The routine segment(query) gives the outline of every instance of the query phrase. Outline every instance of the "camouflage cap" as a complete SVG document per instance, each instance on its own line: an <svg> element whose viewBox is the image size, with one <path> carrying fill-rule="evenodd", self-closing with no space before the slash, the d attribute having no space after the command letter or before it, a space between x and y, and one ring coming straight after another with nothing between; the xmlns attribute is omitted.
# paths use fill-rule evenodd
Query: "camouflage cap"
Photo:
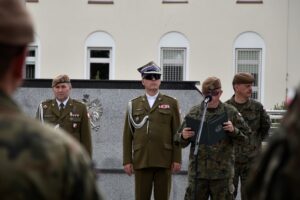
<svg viewBox="0 0 300 200"><path fill-rule="evenodd" d="M4 44L13 45L25 45L33 41L34 35L33 24L28 12L26 11L25 4L25 0L0 0L0 43Z"/></svg>
<svg viewBox="0 0 300 200"><path fill-rule="evenodd" d="M161 74L161 69L157 64L152 61L150 61L150 62L143 66L137 69L141 74L143 77L146 74Z"/></svg>
<svg viewBox="0 0 300 200"><path fill-rule="evenodd" d="M234 85L237 84L252 84L254 82L254 78L252 74L248 73L240 72L242 73L238 73L234 76L232 84Z"/></svg>
<svg viewBox="0 0 300 200"><path fill-rule="evenodd" d="M221 88L221 82L219 78L215 77L208 77L207 80L206 78L202 84L202 93L206 94L214 90Z"/></svg>
<svg viewBox="0 0 300 200"><path fill-rule="evenodd" d="M70 78L69 79L68 75L60 75L56 77L55 77L52 82L52 87L54 87L58 84L63 83L71 83Z"/></svg>

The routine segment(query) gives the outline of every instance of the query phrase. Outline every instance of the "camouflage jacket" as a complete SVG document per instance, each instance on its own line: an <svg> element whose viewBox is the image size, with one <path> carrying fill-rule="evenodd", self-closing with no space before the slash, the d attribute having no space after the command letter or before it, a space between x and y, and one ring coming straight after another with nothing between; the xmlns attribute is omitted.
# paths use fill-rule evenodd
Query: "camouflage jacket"
<svg viewBox="0 0 300 200"><path fill-rule="evenodd" d="M258 163L255 165L249 180L249 183L247 188L248 200L279 200L283 199L296 200L300 200L299 184L300 186L300 175L299 171L300 167L300 120L300 84L295 98L292 102L286 114L282 120L280 127L272 136L269 141L267 147Z"/></svg>
<svg viewBox="0 0 300 200"><path fill-rule="evenodd" d="M205 117L205 121L209 120L216 116L221 115L226 111L228 118L234 125L234 130L233 134L229 134L224 139L213 145L200 144L198 152L198 178L209 179L220 179L233 177L234 173L234 143L247 143L248 139L247 135L248 135L250 131L247 125L236 109L233 106L220 102L219 106L215 109L208 109ZM175 139L175 143L180 144L183 148L187 146L191 143L189 159L189 176L195 177L195 156L193 155L195 146L191 139L185 140L181 137L181 131L186 127L186 120L184 120L180 127L178 131L177 137ZM203 103L192 108L187 115L195 119L201 119L202 114L203 110Z"/></svg>
<svg viewBox="0 0 300 200"><path fill-rule="evenodd" d="M97 191L95 180L95 175L91 167L91 162L88 156L78 143L64 132L60 130L55 130L47 125L43 126L38 122L23 114L11 98L7 96L0 91L0 180L0 192L2 200L28 200L38 199L45 200L62 200L75 199L90 200L101 199Z"/></svg>
<svg viewBox="0 0 300 200"><path fill-rule="evenodd" d="M267 137L271 122L270 123L270 118L264 109L262 104L250 98L246 103L241 104L235 103L234 96L225 103L233 105L241 114L244 119L247 123L251 130L251 133L249 139L249 144L235 145L235 149L236 161L244 163L249 161L249 159L254 157L260 152L261 148L261 144L263 140Z"/></svg>

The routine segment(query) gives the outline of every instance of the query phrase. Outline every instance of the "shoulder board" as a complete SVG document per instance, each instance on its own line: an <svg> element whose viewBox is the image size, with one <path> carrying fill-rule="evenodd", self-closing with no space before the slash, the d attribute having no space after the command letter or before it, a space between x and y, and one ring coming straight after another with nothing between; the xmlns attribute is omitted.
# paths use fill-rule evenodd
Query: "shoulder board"
<svg viewBox="0 0 300 200"><path fill-rule="evenodd" d="M47 99L47 100L40 102L43 104L47 104L51 103L53 99Z"/></svg>
<svg viewBox="0 0 300 200"><path fill-rule="evenodd" d="M143 97L144 96L140 96L136 97L128 101L134 101L139 99Z"/></svg>
<svg viewBox="0 0 300 200"><path fill-rule="evenodd" d="M170 98L176 100L176 98L168 95L163 94L164 97Z"/></svg>
<svg viewBox="0 0 300 200"><path fill-rule="evenodd" d="M85 105L86 104L82 101L74 99L72 99L74 104L81 104Z"/></svg>

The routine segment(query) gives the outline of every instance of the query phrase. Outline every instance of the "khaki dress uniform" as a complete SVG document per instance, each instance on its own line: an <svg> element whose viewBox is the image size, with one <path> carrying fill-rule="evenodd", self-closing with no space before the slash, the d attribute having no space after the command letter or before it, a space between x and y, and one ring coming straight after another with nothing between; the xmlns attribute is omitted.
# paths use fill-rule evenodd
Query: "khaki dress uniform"
<svg viewBox="0 0 300 200"><path fill-rule="evenodd" d="M86 149L90 156L92 156L91 132L90 123L86 106L82 103L76 100L69 98L68 102L64 108L60 110L58 105L55 99L43 101L37 111L36 118L52 124L56 127L60 127L69 133L81 143Z"/></svg>
<svg viewBox="0 0 300 200"><path fill-rule="evenodd" d="M177 100L171 97L159 93L151 109L145 95L144 95L130 101L132 105L132 109L128 109L125 121L123 137L123 165L132 163L135 171L135 183L136 199L144 200L150 198L152 190L153 178L148 176L155 170L161 170L163 175L162 175L160 180L154 180L154 198L164 200L169 199L169 194L171 186L171 164L174 162L181 163L181 148L174 145L173 140L180 123L180 117ZM134 126L133 123L141 125L139 126Z"/></svg>

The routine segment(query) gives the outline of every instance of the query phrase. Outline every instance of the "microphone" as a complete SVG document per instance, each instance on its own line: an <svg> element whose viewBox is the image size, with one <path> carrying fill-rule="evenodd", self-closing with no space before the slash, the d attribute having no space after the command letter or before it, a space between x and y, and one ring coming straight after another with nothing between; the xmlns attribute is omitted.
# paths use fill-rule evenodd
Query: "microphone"
<svg viewBox="0 0 300 200"><path fill-rule="evenodd" d="M211 95L207 95L206 97L205 95L204 102L205 104L206 102L206 104L212 100L212 96Z"/></svg>

